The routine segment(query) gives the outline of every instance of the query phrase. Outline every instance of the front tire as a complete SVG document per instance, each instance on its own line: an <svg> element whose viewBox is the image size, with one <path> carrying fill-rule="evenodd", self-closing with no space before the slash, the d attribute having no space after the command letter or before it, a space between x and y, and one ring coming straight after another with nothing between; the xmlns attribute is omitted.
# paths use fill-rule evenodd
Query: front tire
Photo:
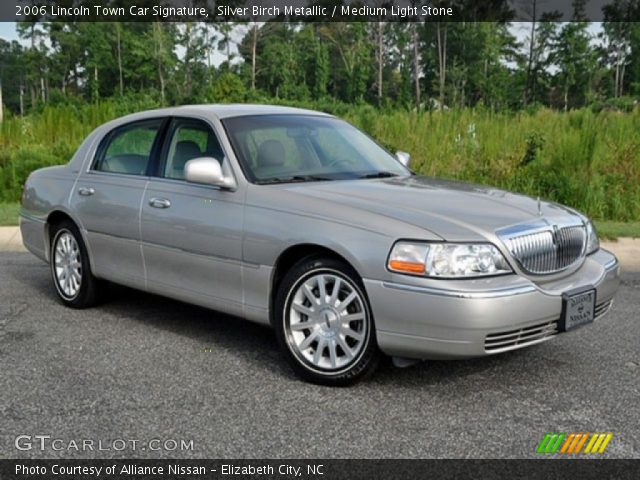
<svg viewBox="0 0 640 480"><path fill-rule="evenodd" d="M379 362L380 355L376 341L373 317L362 283L354 270L344 263L330 258L308 257L294 265L281 282L276 295L274 318L276 335L281 348L294 371L305 380L319 384L337 386L349 385L372 373Z"/></svg>
<svg viewBox="0 0 640 480"><path fill-rule="evenodd" d="M50 264L52 277L58 298L66 306L79 309L92 307L98 302L100 282L93 275L91 271L86 247L78 229L76 225L70 221L66 220L52 226L52 239L50 249Z"/></svg>

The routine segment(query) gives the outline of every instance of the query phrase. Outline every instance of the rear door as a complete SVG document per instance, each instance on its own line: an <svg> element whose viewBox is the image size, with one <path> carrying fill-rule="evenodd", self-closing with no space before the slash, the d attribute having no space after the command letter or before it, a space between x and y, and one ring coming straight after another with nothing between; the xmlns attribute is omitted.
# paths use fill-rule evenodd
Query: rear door
<svg viewBox="0 0 640 480"><path fill-rule="evenodd" d="M72 198L73 207L85 229L93 261L93 270L97 276L135 287L143 288L145 275L140 243L140 206L149 177L149 172L159 152L161 132L166 122L167 118L156 118L131 123L118 127L105 136L97 149L96 156L89 170L81 173Z"/></svg>
<svg viewBox="0 0 640 480"><path fill-rule="evenodd" d="M142 203L141 228L143 252L147 275L147 286L149 290L235 314L242 314L241 262L242 250L243 201L241 192L224 190L214 186L189 183L184 180L184 167L187 161L199 157L213 157L223 164L227 161L212 126L204 120L188 118L173 118L168 128L156 176L150 179Z"/></svg>

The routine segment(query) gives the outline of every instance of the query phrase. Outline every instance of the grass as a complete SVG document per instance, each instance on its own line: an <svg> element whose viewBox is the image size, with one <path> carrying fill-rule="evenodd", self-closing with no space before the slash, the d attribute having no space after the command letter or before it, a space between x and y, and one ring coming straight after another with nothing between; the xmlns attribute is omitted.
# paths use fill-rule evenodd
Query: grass
<svg viewBox="0 0 640 480"><path fill-rule="evenodd" d="M640 238L640 222L627 222L605 221L595 221L596 228L601 239L605 239L614 240L620 237L625 237Z"/></svg>
<svg viewBox="0 0 640 480"><path fill-rule="evenodd" d="M18 215L20 207L20 203L0 203L0 226L7 226L18 225Z"/></svg>

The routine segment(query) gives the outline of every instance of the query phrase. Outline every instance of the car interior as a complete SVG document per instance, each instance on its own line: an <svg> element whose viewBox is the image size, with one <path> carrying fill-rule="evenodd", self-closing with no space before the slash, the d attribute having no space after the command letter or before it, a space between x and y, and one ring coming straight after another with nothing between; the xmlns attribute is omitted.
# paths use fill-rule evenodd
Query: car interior
<svg viewBox="0 0 640 480"><path fill-rule="evenodd" d="M221 164L224 158L224 154L217 138L209 128L203 125L198 125L191 124L183 126L178 126L174 131L168 151L166 164L164 170L164 177L175 179L185 179L184 169L186 164L189 160L201 157L208 157L216 159Z"/></svg>

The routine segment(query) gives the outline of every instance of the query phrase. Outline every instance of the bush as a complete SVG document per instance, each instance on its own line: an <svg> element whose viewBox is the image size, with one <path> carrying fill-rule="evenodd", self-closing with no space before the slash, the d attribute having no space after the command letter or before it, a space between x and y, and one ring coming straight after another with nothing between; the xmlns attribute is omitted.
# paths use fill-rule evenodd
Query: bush
<svg viewBox="0 0 640 480"><path fill-rule="evenodd" d="M526 149L524 155L520 161L519 166L525 166L536 160L537 157L540 150L544 145L544 137L536 132L532 132L527 135L526 140Z"/></svg>
<svg viewBox="0 0 640 480"><path fill-rule="evenodd" d="M623 97L611 98L604 101L600 101L594 102L591 106L591 110L596 113L603 111L617 111L624 112L628 113L633 111L638 105L638 100L632 97L624 96Z"/></svg>
<svg viewBox="0 0 640 480"><path fill-rule="evenodd" d="M228 72L222 74L213 82L208 95L208 100L213 103L234 103L243 102L246 96L246 88L241 78L233 73Z"/></svg>
<svg viewBox="0 0 640 480"><path fill-rule="evenodd" d="M56 149L49 149L41 145L35 146L23 146L17 149L10 155L3 155L0 164L0 202L14 202L20 199L23 186L29 174L34 170L44 167L65 163L69 159L60 156Z"/></svg>

